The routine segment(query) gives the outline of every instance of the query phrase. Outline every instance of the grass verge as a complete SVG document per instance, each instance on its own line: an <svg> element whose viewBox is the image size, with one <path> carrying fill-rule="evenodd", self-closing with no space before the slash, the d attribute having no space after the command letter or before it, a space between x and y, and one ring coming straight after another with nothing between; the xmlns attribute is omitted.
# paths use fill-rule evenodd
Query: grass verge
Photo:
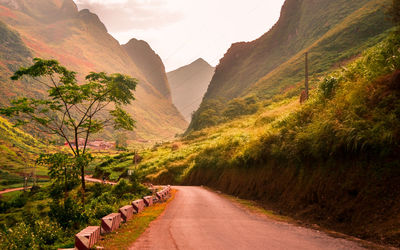
<svg viewBox="0 0 400 250"><path fill-rule="evenodd" d="M128 249L140 236L148 228L150 223L156 219L162 214L169 203L173 200L175 196L176 190L171 190L171 198L167 201L162 203L158 203L152 206L145 209L142 213L134 215L133 219L122 225L118 231L108 234L102 238L97 247L102 247L107 250Z"/></svg>

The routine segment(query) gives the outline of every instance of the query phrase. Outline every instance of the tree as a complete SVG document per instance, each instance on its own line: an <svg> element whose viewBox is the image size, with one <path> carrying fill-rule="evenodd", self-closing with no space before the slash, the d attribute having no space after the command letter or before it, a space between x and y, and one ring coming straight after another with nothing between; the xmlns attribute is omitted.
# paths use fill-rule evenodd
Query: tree
<svg viewBox="0 0 400 250"><path fill-rule="evenodd" d="M389 8L388 13L390 15L391 19L395 25L400 25L400 0L392 0L392 3Z"/></svg>
<svg viewBox="0 0 400 250"><path fill-rule="evenodd" d="M128 143L126 138L126 134L122 133L120 133L116 135L116 148L117 150L126 151L128 146Z"/></svg>
<svg viewBox="0 0 400 250"><path fill-rule="evenodd" d="M0 114L16 118L16 126L25 125L46 134L59 136L66 141L74 157L75 163L80 169L82 190L85 191L85 168L88 163L87 143L90 135L97 133L107 126L112 126L116 129L133 130L135 122L127 112L123 109L123 105L129 104L135 99L132 91L136 90L137 80L128 76L116 73L109 75L103 72L97 73L92 72L86 76L84 83L78 84L76 77L76 72L70 71L55 60L47 60L35 58L32 66L26 68L22 67L11 76L11 80L19 80L25 77L31 78L44 86L49 94L46 98L37 99L24 97L11 101L11 105L0 109ZM83 137L82 144L78 139Z"/></svg>

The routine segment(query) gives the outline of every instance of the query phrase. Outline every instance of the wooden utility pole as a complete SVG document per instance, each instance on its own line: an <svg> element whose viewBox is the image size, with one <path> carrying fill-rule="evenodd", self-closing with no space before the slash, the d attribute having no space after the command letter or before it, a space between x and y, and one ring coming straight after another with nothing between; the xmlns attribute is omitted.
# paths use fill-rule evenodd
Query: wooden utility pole
<svg viewBox="0 0 400 250"><path fill-rule="evenodd" d="M305 88L306 100L308 100L309 96L309 80L308 63L308 52L306 52L305 55Z"/></svg>

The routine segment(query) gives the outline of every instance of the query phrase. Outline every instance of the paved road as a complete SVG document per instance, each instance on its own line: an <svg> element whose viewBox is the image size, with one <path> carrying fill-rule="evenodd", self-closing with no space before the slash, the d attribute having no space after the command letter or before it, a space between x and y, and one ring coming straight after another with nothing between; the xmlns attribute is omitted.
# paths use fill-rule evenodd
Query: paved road
<svg viewBox="0 0 400 250"><path fill-rule="evenodd" d="M240 207L223 197L200 187L175 187L178 191L174 200L170 203L165 212L159 219L153 221L145 233L133 244L129 249L155 249L160 250L179 249L183 250L198 249L216 250L255 249L361 249L357 244L346 240L333 238L323 233L281 222L277 222L260 215L252 213Z"/></svg>

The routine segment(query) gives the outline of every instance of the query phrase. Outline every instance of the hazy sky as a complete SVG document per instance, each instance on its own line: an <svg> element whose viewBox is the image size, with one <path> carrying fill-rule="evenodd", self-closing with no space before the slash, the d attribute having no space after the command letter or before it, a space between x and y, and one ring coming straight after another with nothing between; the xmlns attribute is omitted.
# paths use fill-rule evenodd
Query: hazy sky
<svg viewBox="0 0 400 250"><path fill-rule="evenodd" d="M278 19L280 14L280 10L284 0L74 0L80 9L87 8L98 15L109 31L122 45L132 38L146 40L154 50L161 56L168 71L184 66L201 57L214 66L216 65L232 43L242 41L250 41L257 38L269 30Z"/></svg>

